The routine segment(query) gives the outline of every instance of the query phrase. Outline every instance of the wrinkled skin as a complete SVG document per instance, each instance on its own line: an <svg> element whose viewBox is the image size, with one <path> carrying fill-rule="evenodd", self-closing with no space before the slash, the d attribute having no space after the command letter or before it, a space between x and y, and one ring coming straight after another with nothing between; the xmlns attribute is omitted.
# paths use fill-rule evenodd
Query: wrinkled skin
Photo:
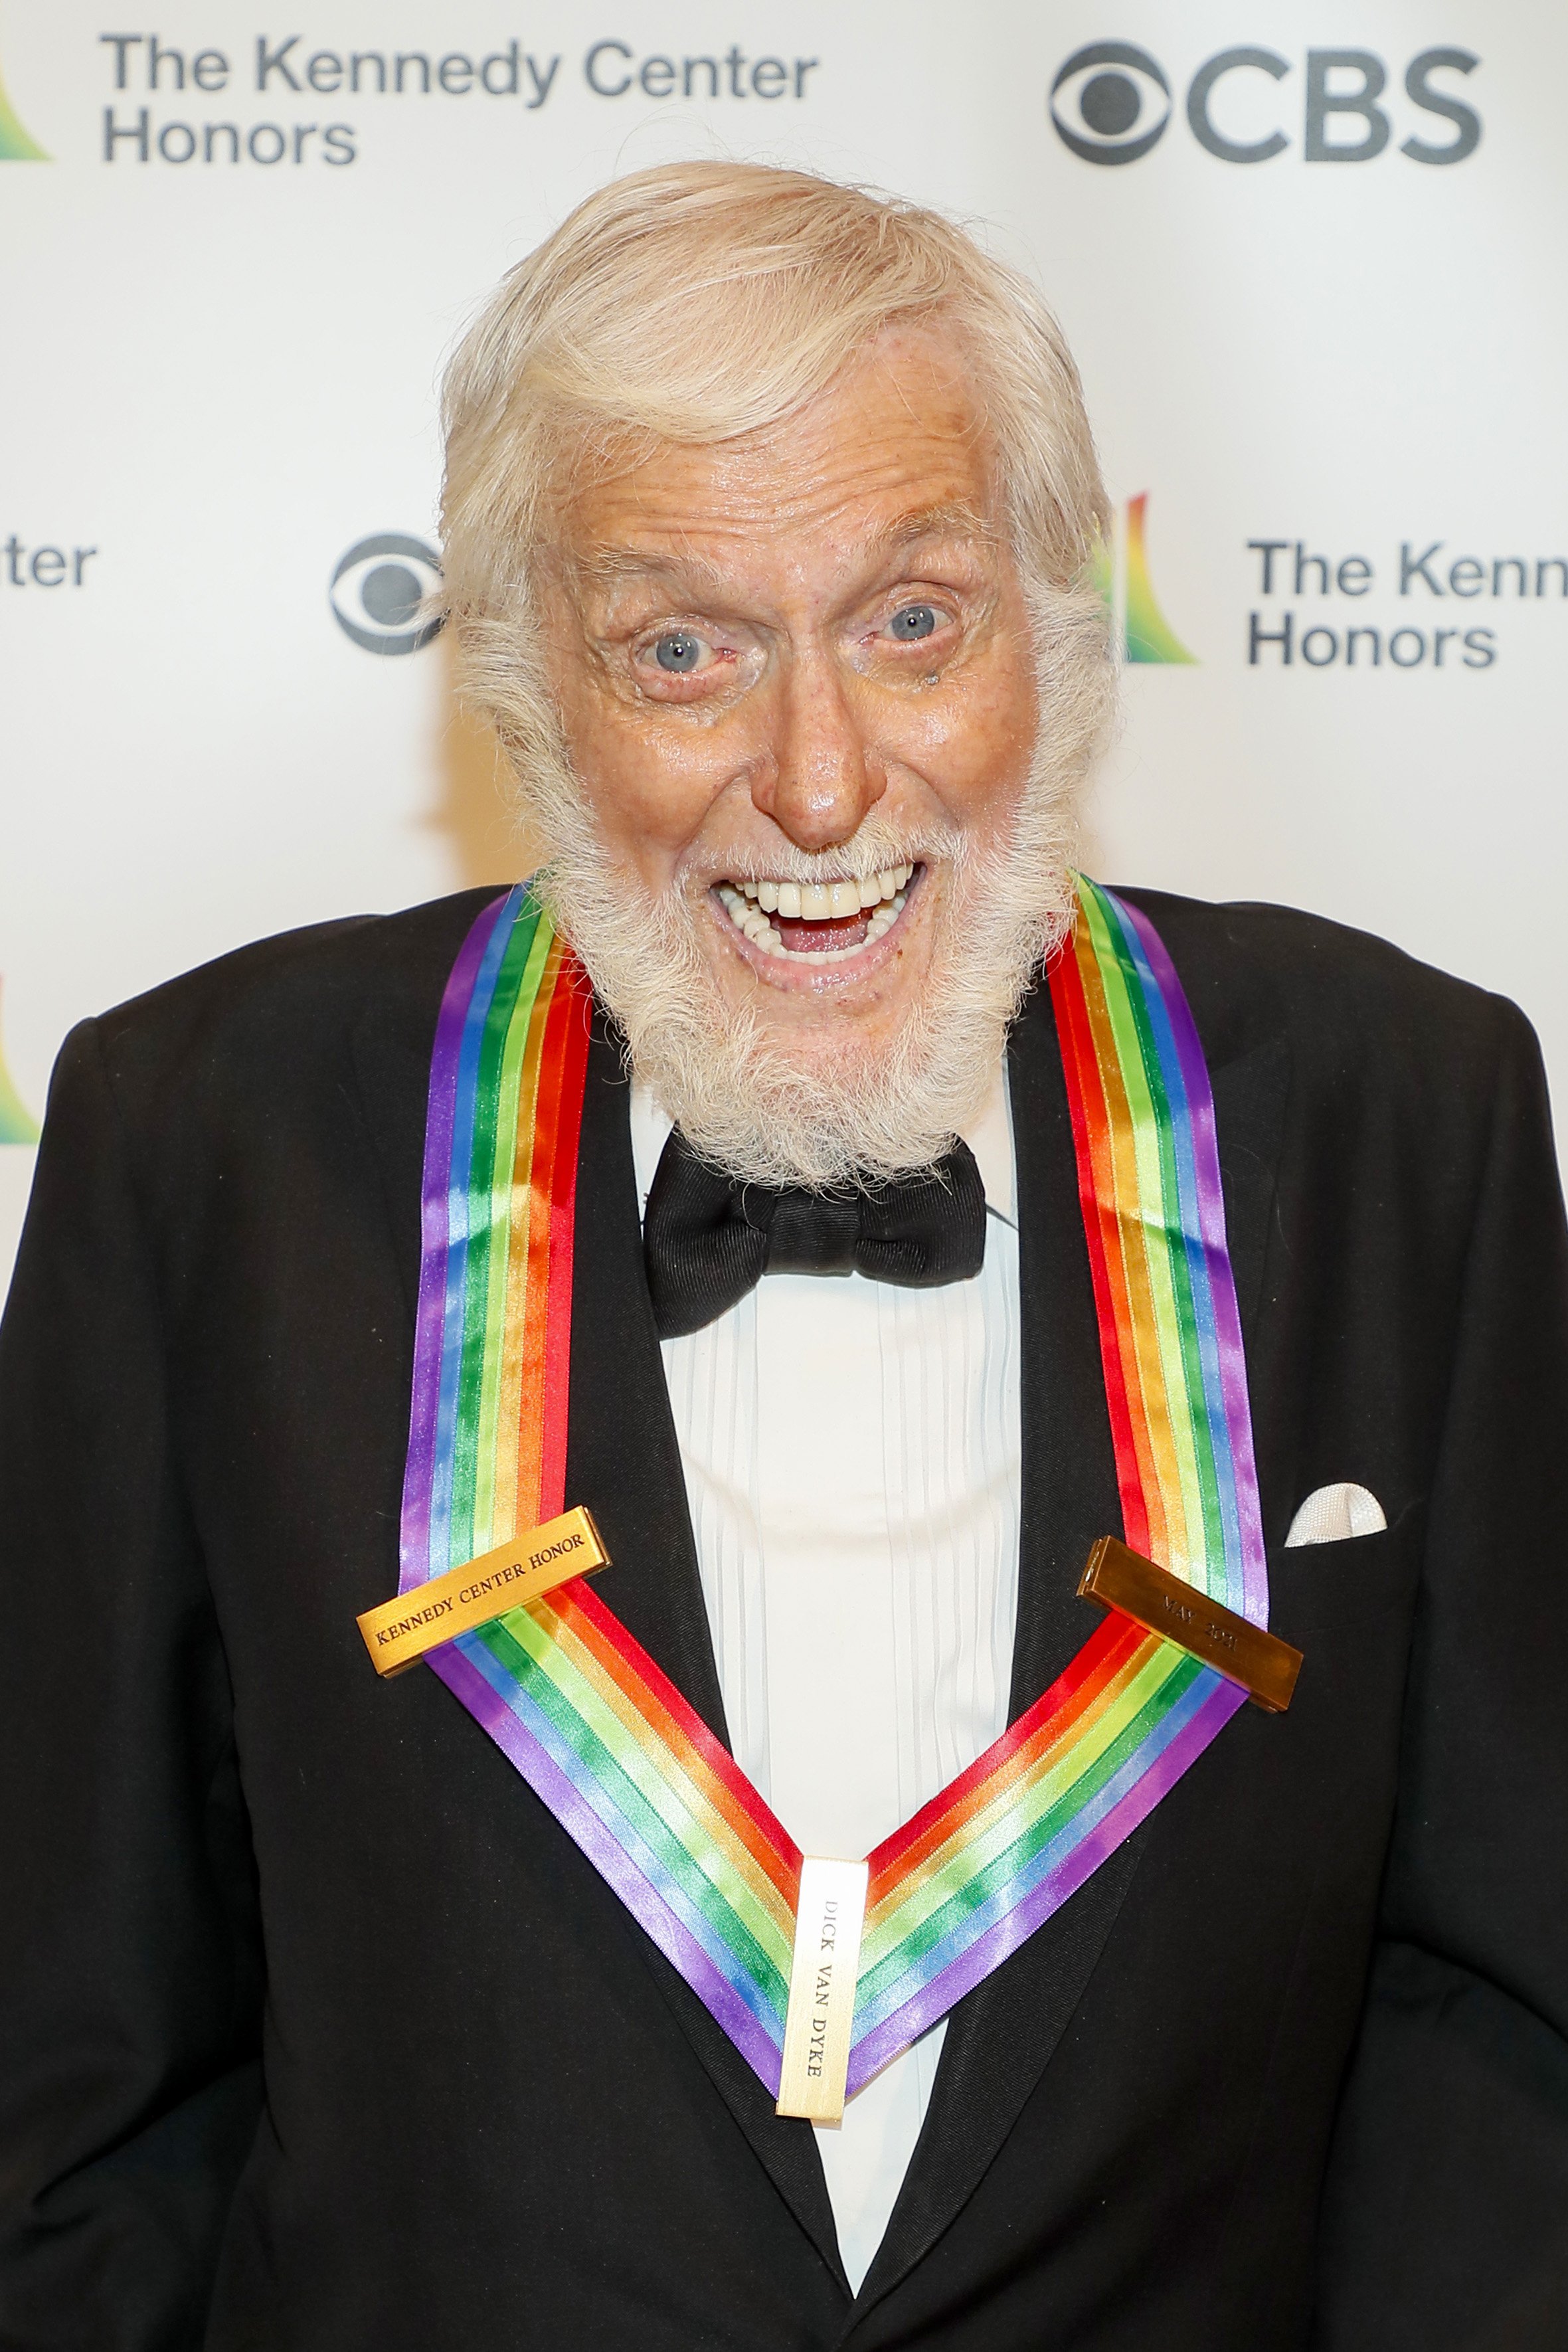
<svg viewBox="0 0 1568 2352"><path fill-rule="evenodd" d="M815 1040L875 1045L892 1035L922 988L952 869L927 844L956 830L981 847L1005 833L1025 787L1039 719L1025 599L1001 524L989 449L953 348L927 333L888 333L828 390L782 426L723 446L667 445L632 468L579 483L560 503L541 591L548 656L568 749L608 851L652 895L676 888L702 905L701 953L727 1004L748 1003L779 1045L808 1061ZM716 885L800 873L803 851L822 880L884 864L855 838L873 813L884 846L888 828L917 867L904 911L884 935L827 965L762 951L729 919Z"/></svg>

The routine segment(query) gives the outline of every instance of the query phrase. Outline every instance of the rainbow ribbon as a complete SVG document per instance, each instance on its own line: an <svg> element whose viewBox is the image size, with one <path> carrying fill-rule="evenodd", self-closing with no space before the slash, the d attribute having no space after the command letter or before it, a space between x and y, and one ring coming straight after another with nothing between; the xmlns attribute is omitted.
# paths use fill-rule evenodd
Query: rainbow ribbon
<svg viewBox="0 0 1568 2352"><path fill-rule="evenodd" d="M426 1138L423 1259L403 1526L402 1591L562 1511L577 1141L586 1070L588 982L537 904L519 887L484 911L454 966L437 1024ZM1178 980L1147 918L1083 878L1074 940L1051 966L1127 1543L1259 1623L1267 1622L1267 1592L1240 1335L1226 1244L1211 1097L1200 1046ZM430 1659L777 2095L801 1854L749 1780L640 1644L580 1580L433 1653ZM1181 1650L1113 1613L1099 1625L1063 1675L970 1768L873 1853L848 2083L852 2094L1033 1934L1151 1811L1244 1701L1240 1690Z"/></svg>

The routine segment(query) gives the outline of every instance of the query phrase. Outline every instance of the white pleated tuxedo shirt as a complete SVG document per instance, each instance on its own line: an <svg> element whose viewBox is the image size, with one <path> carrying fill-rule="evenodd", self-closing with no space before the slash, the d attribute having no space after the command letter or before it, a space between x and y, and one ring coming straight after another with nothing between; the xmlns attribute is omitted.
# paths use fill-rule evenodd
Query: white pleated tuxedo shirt
<svg viewBox="0 0 1568 2352"><path fill-rule="evenodd" d="M988 1208L985 1264L973 1280L920 1291L851 1276L771 1276L706 1328L662 1345L730 1741L736 1757L804 1853L862 1858L974 1760L1006 1727L1016 1615L1020 1496L1019 1318L1014 1159L1005 1079L1000 1067L987 1111L967 1138L980 1171ZM941 2022L851 2101L840 2127L816 2127L845 2271L857 2292L883 2235L925 2118L945 2029ZM632 1129L640 1203L644 1206L671 1124L645 1088L632 1087Z"/></svg>

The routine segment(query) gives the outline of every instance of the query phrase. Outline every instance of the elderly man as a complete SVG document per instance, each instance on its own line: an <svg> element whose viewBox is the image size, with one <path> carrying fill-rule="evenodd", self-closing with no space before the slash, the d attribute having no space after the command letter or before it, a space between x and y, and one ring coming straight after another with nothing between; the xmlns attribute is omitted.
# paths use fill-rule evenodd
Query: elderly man
<svg viewBox="0 0 1568 2352"><path fill-rule="evenodd" d="M714 163L643 173L594 196L506 281L459 351L448 385L447 600L467 692L496 720L543 865L532 883L267 940L80 1028L62 1055L0 1358L6 1769L0 2341L19 2347L350 2352L725 2347L1474 2352L1568 2341L1568 1732L1562 1573L1568 1322L1563 1223L1537 1054L1518 1013L1369 940L1290 912L1107 891L1071 874L1072 814L1109 715L1113 667L1091 564L1105 509L1072 363L1034 291L938 217L800 174Z"/></svg>

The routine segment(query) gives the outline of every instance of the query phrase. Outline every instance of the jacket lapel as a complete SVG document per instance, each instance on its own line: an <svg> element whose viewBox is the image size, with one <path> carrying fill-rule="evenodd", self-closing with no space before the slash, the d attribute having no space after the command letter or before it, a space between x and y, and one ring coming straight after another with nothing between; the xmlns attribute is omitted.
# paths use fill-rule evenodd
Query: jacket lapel
<svg viewBox="0 0 1568 2352"><path fill-rule="evenodd" d="M595 1589L721 1739L728 1740L678 1449L644 1272L629 1121L629 1092L616 1037L596 1015L584 1102L575 1240L567 1498L592 1509L613 1564L595 1580ZM777 2117L771 2098L742 2056L676 1971L639 1931L633 1930L651 1971L708 2074L800 2226L846 2290L825 2182L810 2124Z"/></svg>
<svg viewBox="0 0 1568 2352"><path fill-rule="evenodd" d="M679 1454L643 1268L629 1118L629 1088L614 1038L596 1011L585 1089L575 1224L567 1497L591 1509L613 1564L594 1579L594 1591L670 1676L720 1740L727 1740L723 1706L699 1576Z"/></svg>
<svg viewBox="0 0 1568 2352"><path fill-rule="evenodd" d="M1075 1591L1091 1543L1122 1525L1093 1294L1080 1208L1071 1120L1050 994L1042 984L1031 997L1009 1041L1009 1060L1019 1206L1022 1478L1019 1589L1009 1715L1015 1721L1062 1671L1094 1629L1099 1615ZM1029 1941L952 2011L925 2126L887 2230L856 2305L857 2319L915 2266L967 2201L1050 2062L1107 1943L1144 1851L1163 1828L1157 1810ZM1247 1342L1250 1342L1261 1286L1289 1069L1284 1042L1270 1037L1220 1059L1230 1041L1218 1042L1210 1064L1227 1201L1228 1234Z"/></svg>

